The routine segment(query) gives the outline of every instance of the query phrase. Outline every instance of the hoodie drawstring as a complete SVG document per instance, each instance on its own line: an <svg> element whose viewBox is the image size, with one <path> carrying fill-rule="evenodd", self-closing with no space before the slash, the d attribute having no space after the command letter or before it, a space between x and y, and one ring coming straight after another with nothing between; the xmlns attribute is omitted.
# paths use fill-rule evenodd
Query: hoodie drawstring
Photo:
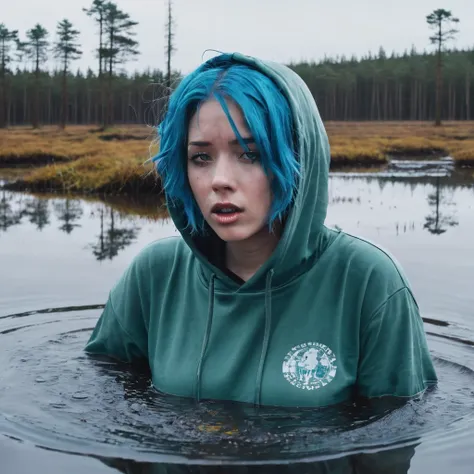
<svg viewBox="0 0 474 474"><path fill-rule="evenodd" d="M196 378L195 397L197 401L200 401L202 367L205 354L208 345L212 324L213 315L214 307L214 296L215 278L216 278L215 274L212 274L210 280L209 288L208 293L208 315L205 334L197 370Z"/></svg>
<svg viewBox="0 0 474 474"><path fill-rule="evenodd" d="M265 298L265 320L264 335L256 381L255 398L254 402L257 407L261 405L261 392L263 372L268 350L272 321L272 308L271 304L272 300L272 280L274 273L273 269L268 272L266 277ZM195 397L196 401L200 401L202 368L205 355L209 341L212 325L214 306L214 302L215 274L211 274L208 295L208 315L205 334L198 364L196 378Z"/></svg>
<svg viewBox="0 0 474 474"><path fill-rule="evenodd" d="M259 407L261 403L261 392L263 372L264 367L268 350L271 330L272 316L271 297L272 299L271 290L272 280L274 272L272 268L266 276L265 299L265 321L264 336L262 348L258 370L257 374L254 404Z"/></svg>

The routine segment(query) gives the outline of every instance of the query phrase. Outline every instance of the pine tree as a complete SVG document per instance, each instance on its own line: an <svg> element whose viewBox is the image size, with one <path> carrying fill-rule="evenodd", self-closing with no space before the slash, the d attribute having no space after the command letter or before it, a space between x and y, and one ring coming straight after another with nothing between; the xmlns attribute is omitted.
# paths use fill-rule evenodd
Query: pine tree
<svg viewBox="0 0 474 474"><path fill-rule="evenodd" d="M63 76L62 81L62 109L60 126L64 129L65 128L68 116L68 97L67 80L70 62L79 59L83 52L79 49L79 45L76 41L79 35L79 31L74 29L72 23L65 19L57 24L57 34L58 38L54 46L54 56L62 60L62 72Z"/></svg>
<svg viewBox="0 0 474 474"><path fill-rule="evenodd" d="M26 53L29 58L34 60L35 64L35 68L34 72L35 76L35 97L33 105L32 124L34 129L39 127L40 104L39 100L40 86L40 64L44 63L47 59L47 55L49 43L47 39L48 35L48 31L38 23L35 27L27 31L27 41L25 44Z"/></svg>
<svg viewBox="0 0 474 474"><path fill-rule="evenodd" d="M104 109L105 103L105 93L104 74L105 64L104 51L105 53L104 45L105 25L108 1L104 0L94 0L90 8L89 9L83 8L83 11L89 16L93 18L99 27L99 46L97 50L97 54L99 61L99 67L98 74L101 93L101 108L102 120L104 120L105 113Z"/></svg>
<svg viewBox="0 0 474 474"><path fill-rule="evenodd" d="M106 4L105 27L106 41L104 49L104 56L108 70L107 99L107 109L104 122L104 128L113 123L114 119L112 102L113 98L112 92L114 76L116 70L116 66L125 62L131 57L138 55L138 42L133 38L136 34L133 30L138 23L131 20L129 15L118 8L116 4L109 2Z"/></svg>
<svg viewBox="0 0 474 474"><path fill-rule="evenodd" d="M171 84L172 80L171 75L171 57L174 52L176 52L176 48L173 41L175 36L174 29L174 22L172 12L172 0L168 0L168 16L166 26L166 46L165 51L167 63L167 73L166 84L168 88L171 88Z"/></svg>
<svg viewBox="0 0 474 474"><path fill-rule="evenodd" d="M434 36L430 36L431 43L436 45L437 49L436 78L436 111L435 126L441 126L441 103L442 81L442 70L443 66L442 57L442 51L448 41L453 39L458 30L452 27L453 24L457 24L460 19L453 17L451 12L443 9L437 9L430 14L426 18L428 24L435 32Z"/></svg>
<svg viewBox="0 0 474 474"><path fill-rule="evenodd" d="M11 72L8 66L12 60L11 51L13 45L18 39L18 30L8 30L2 22L0 25L0 128L6 128L8 120L7 107L7 77Z"/></svg>

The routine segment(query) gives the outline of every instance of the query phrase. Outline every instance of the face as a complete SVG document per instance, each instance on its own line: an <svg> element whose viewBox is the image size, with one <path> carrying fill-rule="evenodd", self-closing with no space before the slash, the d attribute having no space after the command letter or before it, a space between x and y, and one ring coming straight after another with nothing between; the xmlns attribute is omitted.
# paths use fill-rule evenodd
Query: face
<svg viewBox="0 0 474 474"><path fill-rule="evenodd" d="M247 127L242 113L237 105L231 101L226 102L231 116L238 130L248 147L248 152L240 145L220 104L213 99L202 104L199 110L192 118L189 124L187 168L190 187L205 220L221 239L227 242L234 242L248 239L262 232L268 232L268 217L272 201L270 182L262 167L256 145Z"/></svg>

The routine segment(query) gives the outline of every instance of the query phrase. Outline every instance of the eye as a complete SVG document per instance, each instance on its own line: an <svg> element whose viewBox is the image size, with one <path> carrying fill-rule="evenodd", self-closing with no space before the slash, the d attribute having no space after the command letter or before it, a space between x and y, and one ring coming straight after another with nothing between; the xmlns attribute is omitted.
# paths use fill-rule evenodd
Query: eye
<svg viewBox="0 0 474 474"><path fill-rule="evenodd" d="M244 152L240 157L242 160L247 162L254 163L254 162L259 160L260 159L260 155L259 152L255 151L246 151L248 152Z"/></svg>
<svg viewBox="0 0 474 474"><path fill-rule="evenodd" d="M204 166L208 161L209 163L212 159L208 154L203 152L200 152L193 155L189 158L190 161L197 165Z"/></svg>

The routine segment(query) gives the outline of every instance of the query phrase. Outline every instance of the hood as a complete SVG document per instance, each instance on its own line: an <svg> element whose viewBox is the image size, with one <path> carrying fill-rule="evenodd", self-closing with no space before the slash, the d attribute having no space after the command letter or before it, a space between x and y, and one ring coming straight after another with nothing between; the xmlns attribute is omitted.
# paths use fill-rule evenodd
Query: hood
<svg viewBox="0 0 474 474"><path fill-rule="evenodd" d="M204 277L208 282L212 275L216 276L215 287L239 292L252 291L264 291L266 283L266 277L271 270L274 287L280 286L306 271L318 258L329 244L327 230L324 226L328 202L328 178L330 159L328 138L313 96L302 79L294 72L284 65L251 57L238 53L230 55L219 56L204 63L200 68L205 69L217 67L224 61L228 63L230 57L232 61L253 67L273 80L280 88L288 100L293 116L301 174L295 200L288 215L283 233L277 247L271 256L252 277L241 286L212 264L204 254L198 250L196 237L191 235L187 225L185 213L181 206L168 203L169 212L176 226L187 244L201 262Z"/></svg>

